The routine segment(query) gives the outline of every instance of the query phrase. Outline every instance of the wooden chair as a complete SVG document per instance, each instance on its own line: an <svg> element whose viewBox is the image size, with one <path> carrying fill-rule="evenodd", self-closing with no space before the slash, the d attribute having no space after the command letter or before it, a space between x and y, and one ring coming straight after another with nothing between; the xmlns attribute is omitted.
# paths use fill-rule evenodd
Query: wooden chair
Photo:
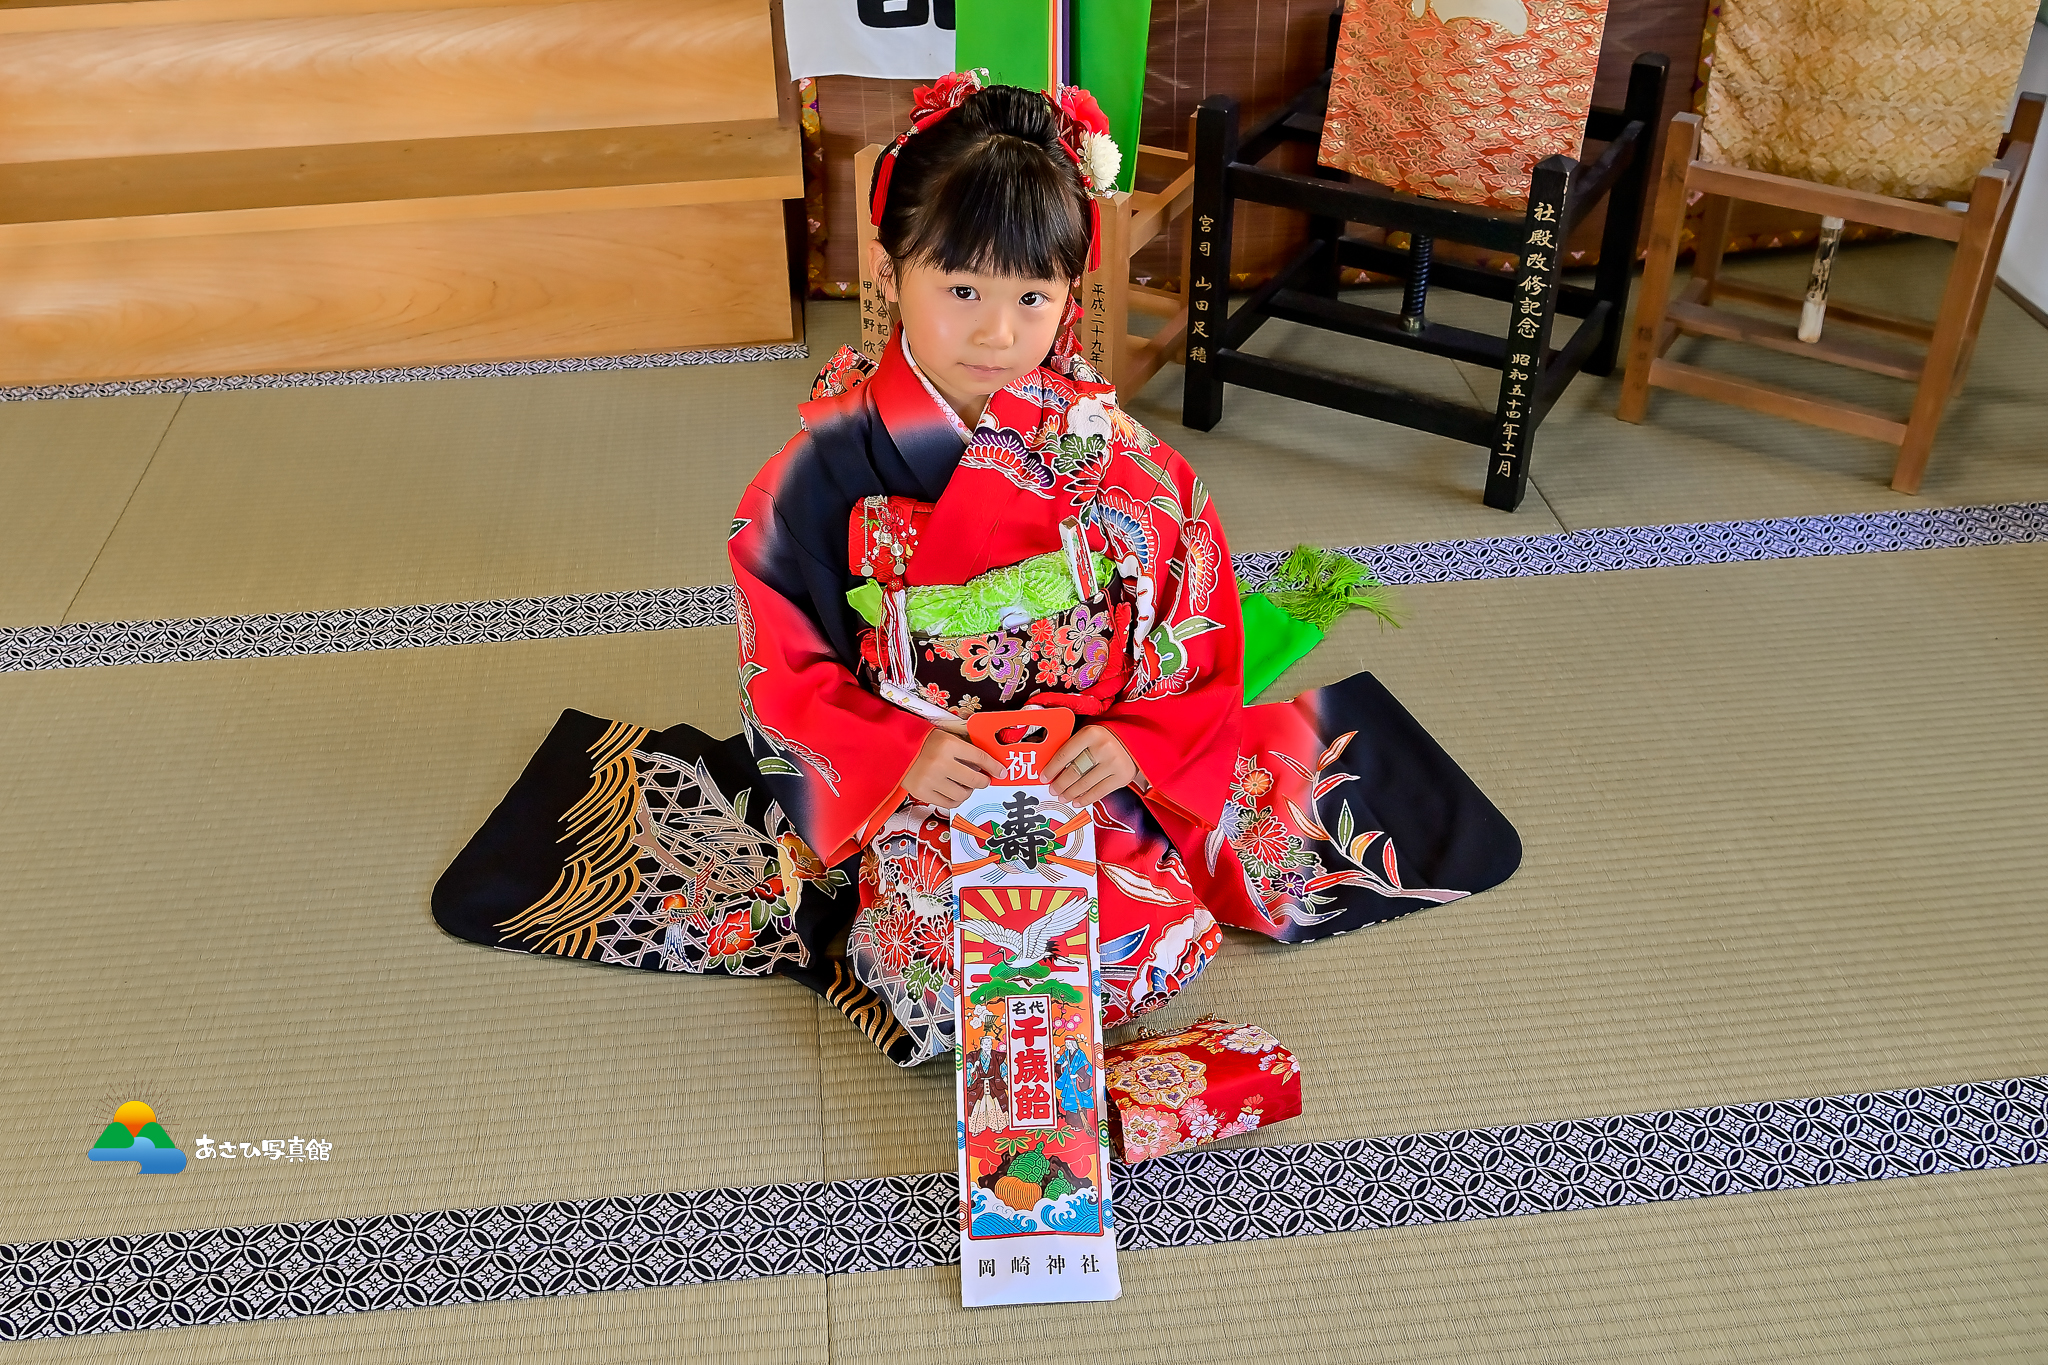
<svg viewBox="0 0 2048 1365"><path fill-rule="evenodd" d="M1590 108L1584 140L1607 144L1591 161L1555 155L1536 163L1524 212L1429 199L1319 167L1312 175L1262 165L1286 141L1319 142L1327 110L1332 70L1252 128L1241 132L1238 104L1226 96L1210 96L1196 110L1193 305L1183 400L1183 425L1206 432L1221 420L1226 386L1235 384L1426 431L1487 448L1484 504L1512 513L1525 497L1537 429L1575 374L1610 374L1618 354L1653 137L1669 66L1663 54L1644 53L1633 62L1623 108ZM1243 349L1258 328L1274 318L1499 370L1496 405L1489 409ZM1228 293L1235 207L1249 201L1306 213L1310 239L1297 255L1231 311ZM1511 302L1499 335L1429 320L1426 305L1430 288ZM1609 203L1593 287L1562 281L1563 248L1575 226L1604 199ZM1402 276L1405 289L1399 314L1339 298L1340 269L1346 265ZM1513 274L1433 260L1438 237L1515 255ZM1409 234L1407 251L1347 234L1352 222ZM1562 346L1549 345L1558 314L1582 320ZM1325 57L1334 64L1340 18L1331 16Z"/></svg>
<svg viewBox="0 0 2048 1365"><path fill-rule="evenodd" d="M1189 210L1194 180L1191 154L1142 145L1138 149L1138 180L1164 183L1155 188L1116 192L1102 211L1101 268L1083 276L1081 301L1084 311L1078 338L1087 361L1126 397L1133 395L1168 361L1181 359L1187 328L1185 247L1179 292L1138 284L1131 279L1131 258ZM865 214L857 215L862 323L861 350L878 360L888 341L894 315L870 276L868 246L877 231ZM871 185L874 166L883 149L872 143L855 156L855 185ZM1132 309L1166 319L1150 338L1131 332L1128 320Z"/></svg>
<svg viewBox="0 0 2048 1365"><path fill-rule="evenodd" d="M1667 142L1618 416L1633 423L1644 420L1650 387L1659 386L1890 443L1899 448L1890 486L1903 493L1917 492L1945 404L1962 385L2043 108L2042 95L2023 95L1992 163L1976 172L1963 207L1838 185L1738 164L1726 154L1760 146L1756 137L1715 136L1711 86L1706 119L1692 112L1675 115ZM1931 322L1874 310L1828 307L1827 290L1834 245L1846 220L1957 243L1938 314ZM1680 334L1721 338L1905 380L1917 386L1905 421L1869 408L1664 358ZM1822 215L1821 241L1805 295L1783 294L1720 276L1732 205L1737 199ZM1680 230L1689 200L1708 197L1691 280L1674 298L1671 291ZM1821 335L1822 318L1919 346L1915 349ZM1802 315L1798 324L1712 306L1722 299ZM1816 171L1846 165L1848 158L1815 155L1810 162ZM1767 153L1781 164L1804 154L1795 147ZM1864 163L1843 179L1864 179L1881 172ZM1924 165L1898 172L1906 181L1925 180ZM1882 156L1892 134L1862 143Z"/></svg>

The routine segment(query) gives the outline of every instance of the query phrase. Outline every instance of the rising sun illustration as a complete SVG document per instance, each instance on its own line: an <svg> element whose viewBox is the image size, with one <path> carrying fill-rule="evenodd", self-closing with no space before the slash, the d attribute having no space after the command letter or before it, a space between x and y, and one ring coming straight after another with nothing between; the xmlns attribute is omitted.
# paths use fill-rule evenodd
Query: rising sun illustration
<svg viewBox="0 0 2048 1365"><path fill-rule="evenodd" d="M144 1126L154 1121L156 1117L152 1108L143 1102L131 1100L122 1104L114 1115L113 1121L122 1124L133 1134L138 1134Z"/></svg>

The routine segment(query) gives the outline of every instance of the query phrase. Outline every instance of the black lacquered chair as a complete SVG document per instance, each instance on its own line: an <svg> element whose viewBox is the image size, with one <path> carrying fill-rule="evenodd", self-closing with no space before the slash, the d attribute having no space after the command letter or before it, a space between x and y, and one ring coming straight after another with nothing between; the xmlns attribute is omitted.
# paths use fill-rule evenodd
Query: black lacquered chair
<svg viewBox="0 0 2048 1365"><path fill-rule="evenodd" d="M1535 431L1573 374L1609 375L1617 359L1668 63L1662 54L1643 54L1634 61L1623 109L1592 108L1584 137L1606 146L1590 164L1555 155L1536 165L1525 213L1475 207L1408 194L1326 169L1302 175L1261 165L1285 142L1320 142L1331 70L1250 131L1242 133L1236 101L1212 96L1197 108L1191 222L1190 308L1183 423L1207 431L1221 421L1225 386L1235 384L1425 430L1488 448L1485 504L1512 512L1524 498ZM1500 369L1499 401L1492 412L1376 381L1244 352L1243 345L1271 317ZM1240 201L1273 205L1308 215L1309 242L1233 312L1228 306L1233 210ZM1425 306L1431 287L1508 301L1515 307L1504 336L1428 321ZM1605 197L1609 203L1593 287L1560 282L1561 252L1573 228ZM1347 265L1394 275L1406 281L1399 314L1339 299L1340 270ZM1435 239L1463 242L1518 257L1512 274L1432 259ZM1347 223L1369 224L1410 235L1406 251L1346 234ZM1550 346L1553 321L1558 312L1583 321L1562 346ZM1338 16L1332 15L1328 53L1333 66Z"/></svg>

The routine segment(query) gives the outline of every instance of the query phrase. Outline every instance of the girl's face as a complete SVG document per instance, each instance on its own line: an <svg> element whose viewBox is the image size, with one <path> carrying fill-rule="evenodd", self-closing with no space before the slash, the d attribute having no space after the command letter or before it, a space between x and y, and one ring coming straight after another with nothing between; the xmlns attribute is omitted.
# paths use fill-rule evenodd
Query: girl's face
<svg viewBox="0 0 2048 1365"><path fill-rule="evenodd" d="M970 428L976 424L988 398L1041 363L1053 345L1070 291L1068 283L971 272L945 272L927 263L913 263L898 269L877 241L870 244L871 270L889 301L896 304L908 343L919 367Z"/></svg>

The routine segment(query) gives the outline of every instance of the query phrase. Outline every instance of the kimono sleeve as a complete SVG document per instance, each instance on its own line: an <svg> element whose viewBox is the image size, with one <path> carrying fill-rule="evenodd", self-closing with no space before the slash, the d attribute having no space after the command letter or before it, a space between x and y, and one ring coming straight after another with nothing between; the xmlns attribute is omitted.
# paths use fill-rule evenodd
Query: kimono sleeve
<svg viewBox="0 0 2048 1365"><path fill-rule="evenodd" d="M1220 517L1199 478L1172 449L1158 443L1134 462L1140 470L1133 492L1147 495L1124 504L1145 513L1152 560L1143 569L1154 610L1134 623L1134 678L1120 699L1099 720L1124 742L1150 786L1144 794L1149 804L1162 804L1205 829L1217 825L1237 758L1243 703L1243 635L1238 594Z"/></svg>
<svg viewBox="0 0 2048 1365"><path fill-rule="evenodd" d="M806 550L779 515L773 497L756 483L746 490L736 514L729 556L736 586L741 703L752 751L764 780L808 844L830 865L859 852L872 831L899 805L905 793L899 782L933 727L865 690L831 646L807 603L838 592L838 576Z"/></svg>

